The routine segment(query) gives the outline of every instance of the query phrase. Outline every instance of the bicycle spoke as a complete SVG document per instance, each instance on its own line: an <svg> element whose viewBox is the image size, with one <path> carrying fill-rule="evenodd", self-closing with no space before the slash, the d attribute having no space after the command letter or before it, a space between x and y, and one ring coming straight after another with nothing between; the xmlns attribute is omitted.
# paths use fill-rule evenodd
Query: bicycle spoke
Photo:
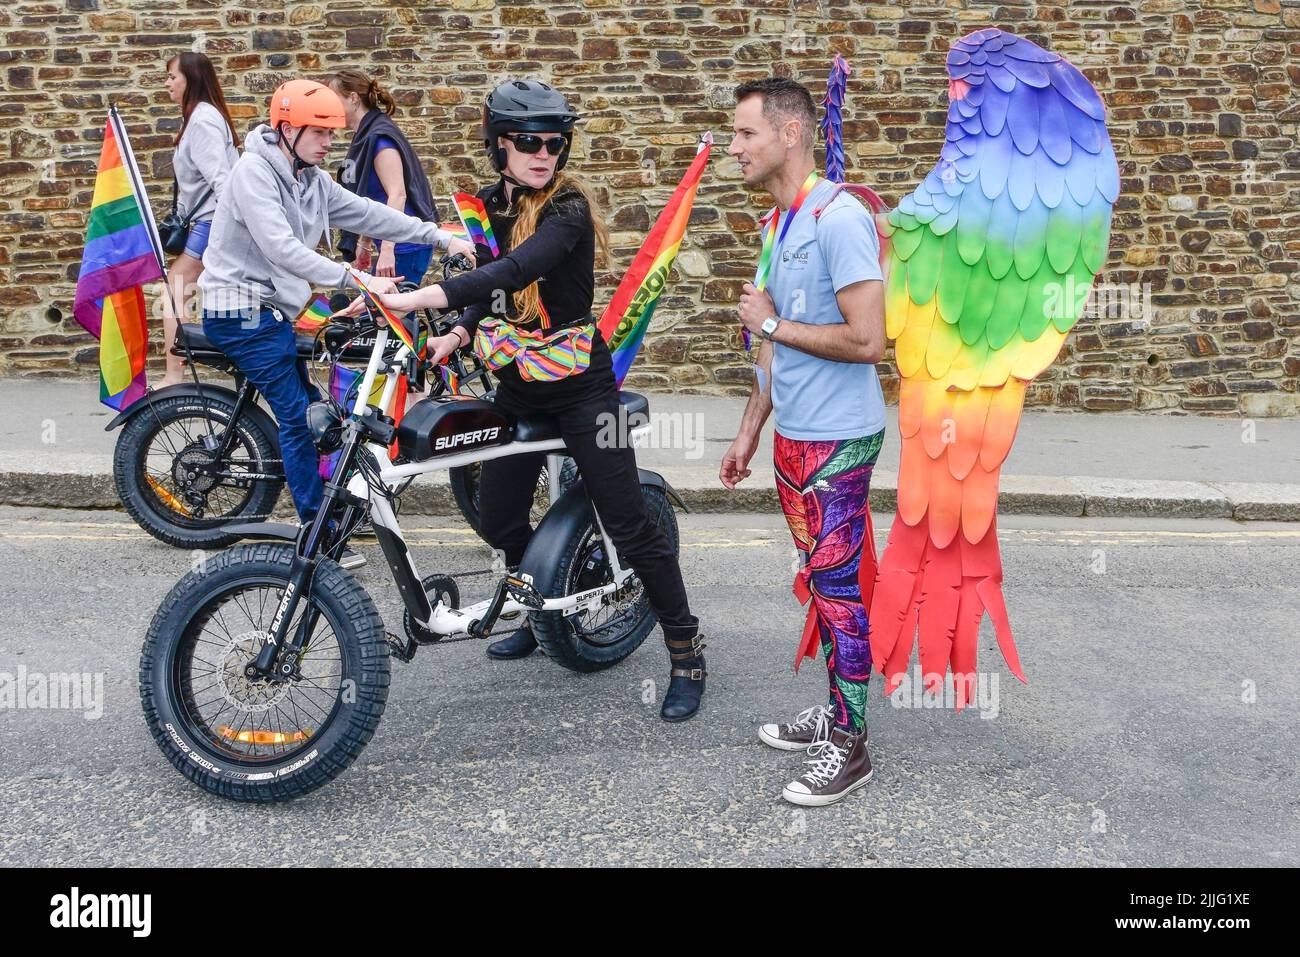
<svg viewBox="0 0 1300 957"><path fill-rule="evenodd" d="M210 746L241 760L257 763L280 759L299 750L328 724L339 696L343 674L342 651L334 628L323 614L318 615L316 632L304 646L299 676L283 684L245 677L244 668L257 652L283 597L283 588L272 584L249 585L221 595L196 614L195 627L187 640L188 658L185 662L183 704L191 723ZM287 632L294 635L308 613L318 607L309 600L297 610Z"/></svg>
<svg viewBox="0 0 1300 957"><path fill-rule="evenodd" d="M189 527L204 528L241 514L251 500L255 490L255 483L251 482L242 487L236 484L239 479L214 476L206 468L202 442L213 423L210 417L187 416L167 423L157 430L149 440L142 465L144 472L158 485L149 489L157 506L176 516L174 520ZM211 466L214 472L266 472L268 464L258 460L256 447L248 436L235 429L234 446L224 459ZM180 460L186 462L197 474L187 488L177 483L174 472ZM202 518L196 518L188 511L201 505L204 513ZM204 426L197 434L190 426ZM192 452L194 459L181 459ZM197 501L190 499L190 495L197 495ZM224 429L225 423L214 423Z"/></svg>

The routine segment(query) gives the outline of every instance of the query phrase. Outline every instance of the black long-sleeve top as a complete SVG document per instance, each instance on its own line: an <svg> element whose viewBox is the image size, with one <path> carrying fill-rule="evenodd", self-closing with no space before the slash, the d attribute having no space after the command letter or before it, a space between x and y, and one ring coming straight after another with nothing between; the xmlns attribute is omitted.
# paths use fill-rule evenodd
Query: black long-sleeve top
<svg viewBox="0 0 1300 957"><path fill-rule="evenodd" d="M477 249L478 268L440 284L448 299L448 308L463 310L456 323L473 336L480 319L493 315L510 318L514 315L513 294L538 281L541 300L553 329L588 322L594 297L595 236L587 199L577 189L562 189L542 208L534 234L517 248L511 247L511 234L516 216L507 214L508 206L504 180L477 193L487 211L502 255L493 260L490 251L480 244Z"/></svg>
<svg viewBox="0 0 1300 957"><path fill-rule="evenodd" d="M509 207L502 180L476 194L485 204L502 255L494 260L486 246L476 247L477 269L441 283L450 308L462 310L455 324L464 327L472 339L480 320L489 316L514 317L513 294L536 281L552 330L588 322L594 297L595 235L589 206L583 194L575 189L562 189L542 208L534 234L516 248L511 248L511 233L516 216L506 214ZM585 372L554 382L525 382L513 362L498 370L497 402L520 414L616 393L609 350L601 334L594 335L590 366Z"/></svg>

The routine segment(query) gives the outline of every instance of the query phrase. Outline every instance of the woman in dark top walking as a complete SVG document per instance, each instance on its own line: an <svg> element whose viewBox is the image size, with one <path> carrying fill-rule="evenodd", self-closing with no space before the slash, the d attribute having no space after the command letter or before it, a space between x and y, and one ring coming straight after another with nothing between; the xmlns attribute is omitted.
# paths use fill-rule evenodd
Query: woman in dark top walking
<svg viewBox="0 0 1300 957"><path fill-rule="evenodd" d="M640 578L664 632L671 662L670 683L660 715L667 721L682 721L697 713L705 682L703 642L689 605L678 561L664 533L649 517L643 503L634 452L628 442L598 442L602 424L618 420L618 395L610 354L591 313L597 244L607 253L607 232L591 195L581 182L564 173L577 115L559 92L539 81L509 81L491 92L484 107L483 133L487 152L500 181L480 191L502 253L494 262L485 247L478 248L480 266L474 271L412 293L383 295L384 304L399 313L424 308L463 310L457 326L447 335L428 341L434 362L473 342L480 356L523 335L551 339L567 361L556 364L562 371L541 374L512 362L500 367L495 402L513 414L545 414L555 417L606 532ZM508 566L518 565L532 532L529 509L544 455L484 461L479 482L483 536L504 553ZM489 656L516 659L533 652L536 642L527 625L488 647Z"/></svg>
<svg viewBox="0 0 1300 957"><path fill-rule="evenodd" d="M355 133L338 176L339 183L351 191L427 222L437 222L432 192L420 160L404 134L391 119L397 108L393 97L383 86L363 72L347 69L332 75L327 83L343 101L347 124ZM344 258L353 260L357 267L379 276L420 284L432 261L433 247L416 243L375 243L371 238L344 232L338 247Z"/></svg>

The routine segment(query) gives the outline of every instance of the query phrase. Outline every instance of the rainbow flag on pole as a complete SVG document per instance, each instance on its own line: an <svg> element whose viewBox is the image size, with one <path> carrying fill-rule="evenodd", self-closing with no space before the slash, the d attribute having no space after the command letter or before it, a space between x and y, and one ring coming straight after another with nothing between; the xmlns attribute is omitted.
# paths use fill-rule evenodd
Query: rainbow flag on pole
<svg viewBox="0 0 1300 957"><path fill-rule="evenodd" d="M489 217L481 200L475 196L460 191L452 195L459 218L471 242L488 247L495 258L500 255Z"/></svg>
<svg viewBox="0 0 1300 957"><path fill-rule="evenodd" d="M700 139L695 158L653 226L599 321L598 327L610 348L616 380L621 385L640 347L686 230L696 192L708 160L713 140L711 133L705 133Z"/></svg>
<svg viewBox="0 0 1300 957"><path fill-rule="evenodd" d="M329 387L331 397L350 414L357 397L357 392L365 371L351 369L336 363L332 369ZM401 375L392 401L386 413L393 418L395 426L400 423L406 409L409 384L406 375ZM319 456L318 473L324 480L331 477L341 451ZM367 405L378 406L387 382L387 375L378 375L367 401ZM395 438L389 449L390 458L396 458L398 446Z"/></svg>
<svg viewBox="0 0 1300 957"><path fill-rule="evenodd" d="M100 341L100 398L103 403L120 412L144 395L146 389L147 317L142 285L164 278L161 243L120 114L111 106L101 153L74 302L74 315L78 322Z"/></svg>
<svg viewBox="0 0 1300 957"><path fill-rule="evenodd" d="M352 275L368 304L385 319L390 333L406 345L411 352L423 358L427 350L427 334L416 320L413 327L416 331L414 337L411 331L402 320L393 315L360 279L354 269Z"/></svg>

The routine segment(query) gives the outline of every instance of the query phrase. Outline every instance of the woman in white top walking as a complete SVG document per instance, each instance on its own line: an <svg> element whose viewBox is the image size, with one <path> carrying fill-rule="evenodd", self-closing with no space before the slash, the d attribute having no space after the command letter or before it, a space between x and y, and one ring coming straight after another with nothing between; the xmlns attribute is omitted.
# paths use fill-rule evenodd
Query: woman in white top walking
<svg viewBox="0 0 1300 957"><path fill-rule="evenodd" d="M171 100L182 107L183 121L176 139L173 167L177 185L177 208L181 215L192 217L185 249L173 262L167 278L174 295L163 298L166 368L163 386L180 383L183 375L182 359L170 354L178 323L172 309L173 301L184 316L189 296L195 292L198 278L203 270L202 257L207 244L213 217L231 168L238 158L237 136L211 61L202 53L184 52L171 58L167 64L166 88Z"/></svg>

